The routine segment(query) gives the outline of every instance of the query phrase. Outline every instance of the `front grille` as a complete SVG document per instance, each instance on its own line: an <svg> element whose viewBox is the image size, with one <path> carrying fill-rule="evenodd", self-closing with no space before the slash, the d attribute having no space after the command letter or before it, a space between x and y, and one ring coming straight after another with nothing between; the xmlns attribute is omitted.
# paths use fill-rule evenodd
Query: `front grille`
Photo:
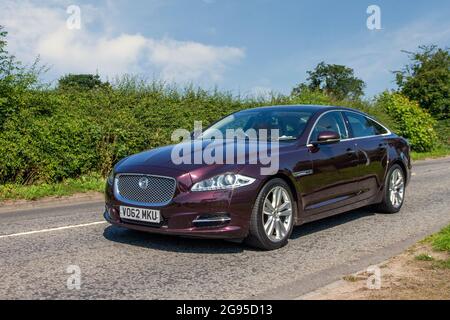
<svg viewBox="0 0 450 320"><path fill-rule="evenodd" d="M173 178L149 175L131 174L118 174L115 179L116 189L116 195L119 199L136 204L163 205L169 203L172 199L174 195L176 187L176 180Z"/></svg>

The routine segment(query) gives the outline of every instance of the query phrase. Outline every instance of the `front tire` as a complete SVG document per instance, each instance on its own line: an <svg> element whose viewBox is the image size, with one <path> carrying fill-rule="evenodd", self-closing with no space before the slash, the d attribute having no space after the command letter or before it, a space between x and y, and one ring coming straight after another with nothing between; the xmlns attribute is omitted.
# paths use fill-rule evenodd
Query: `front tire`
<svg viewBox="0 0 450 320"><path fill-rule="evenodd" d="M282 247L286 245L293 229L294 221L296 214L296 203L289 186L284 180L277 178L271 180L264 185L257 198L254 204L250 221L249 235L246 239L246 243L252 246L265 250L274 250Z"/></svg>
<svg viewBox="0 0 450 320"><path fill-rule="evenodd" d="M403 205L405 196L405 174L403 170L398 164L392 166L387 175L385 183L383 198L382 202L378 206L379 211L386 213L395 213L399 212Z"/></svg>

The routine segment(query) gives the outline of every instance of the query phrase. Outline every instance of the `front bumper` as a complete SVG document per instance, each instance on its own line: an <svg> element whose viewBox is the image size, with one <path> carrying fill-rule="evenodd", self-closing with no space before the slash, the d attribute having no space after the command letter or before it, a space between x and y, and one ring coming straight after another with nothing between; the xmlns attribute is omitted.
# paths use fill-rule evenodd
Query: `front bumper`
<svg viewBox="0 0 450 320"><path fill-rule="evenodd" d="M192 227L188 228L176 229L170 228L165 225L158 227L152 227L137 223L129 223L124 222L119 219L114 220L106 210L104 216L105 220L114 225L134 230L158 234L163 234L180 236L216 239L241 239L245 237L247 233L242 227L238 226L229 225L217 228L198 228Z"/></svg>
<svg viewBox="0 0 450 320"><path fill-rule="evenodd" d="M182 191L178 190L175 196L169 204L161 207L153 207L135 205L121 201L114 196L112 186L107 185L105 194L106 202L104 216L105 220L114 225L130 229L152 233L205 238L232 239L240 239L244 238L248 235L249 223L254 201L257 192L258 182L251 185L234 190L226 191L196 192ZM150 224L121 219L119 214L120 206L128 206L159 210L163 221L158 225L152 225ZM216 225L212 224L202 224L197 222L207 216L211 216L215 221L214 217L223 217L224 215L228 218L223 222Z"/></svg>

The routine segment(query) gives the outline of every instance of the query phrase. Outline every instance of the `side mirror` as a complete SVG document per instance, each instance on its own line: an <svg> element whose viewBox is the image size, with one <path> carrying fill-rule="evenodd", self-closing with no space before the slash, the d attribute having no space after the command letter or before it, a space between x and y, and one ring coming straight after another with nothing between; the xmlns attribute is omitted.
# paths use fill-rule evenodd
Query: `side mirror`
<svg viewBox="0 0 450 320"><path fill-rule="evenodd" d="M340 141L340 136L337 132L331 131L323 131L319 133L318 137L317 144L329 144L336 143Z"/></svg>

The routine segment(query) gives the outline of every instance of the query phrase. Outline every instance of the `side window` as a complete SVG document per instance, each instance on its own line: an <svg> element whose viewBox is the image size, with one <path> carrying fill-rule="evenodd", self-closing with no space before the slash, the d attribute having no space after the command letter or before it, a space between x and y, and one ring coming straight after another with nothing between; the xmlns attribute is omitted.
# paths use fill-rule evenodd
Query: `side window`
<svg viewBox="0 0 450 320"><path fill-rule="evenodd" d="M368 136L379 135L387 133L387 130L379 124L371 119L359 114L350 112L345 112L346 116L347 117L354 136L355 138L360 137L364 137Z"/></svg>
<svg viewBox="0 0 450 320"><path fill-rule="evenodd" d="M325 131L333 131L339 134L342 139L347 139L348 135L344 121L342 116L340 112L336 111L337 112L331 112L327 113L321 117L313 129L310 139L310 141L317 141L319 133Z"/></svg>
<svg viewBox="0 0 450 320"><path fill-rule="evenodd" d="M369 118L367 118L369 122L375 129L376 135L379 135L388 133L388 131L382 126L378 123Z"/></svg>

